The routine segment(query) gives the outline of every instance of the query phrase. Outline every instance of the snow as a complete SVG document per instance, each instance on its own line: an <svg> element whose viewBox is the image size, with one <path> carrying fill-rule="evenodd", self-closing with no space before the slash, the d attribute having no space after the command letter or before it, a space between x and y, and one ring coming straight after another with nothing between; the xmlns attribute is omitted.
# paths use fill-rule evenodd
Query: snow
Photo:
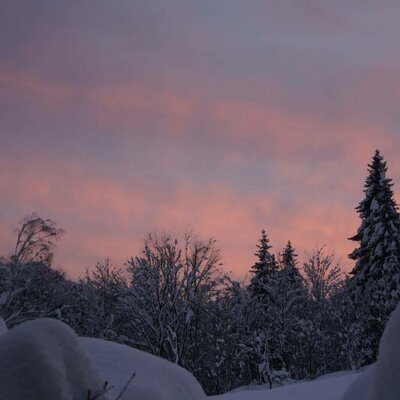
<svg viewBox="0 0 400 400"><path fill-rule="evenodd" d="M6 325L2 317L0 317L0 335L1 335L7 332L8 330Z"/></svg>
<svg viewBox="0 0 400 400"><path fill-rule="evenodd" d="M98 399L116 399L134 373L135 375L120 400L136 399L147 400L203 400L207 399L200 385L189 372L175 364L127 346L99 339L87 338L78 338L68 326L56 320L43 319L24 323L0 336L0 400L36 400L55 399L64 400L87 399L89 388L94 394L101 393L106 380L110 390ZM328 375L314 381L294 384L270 390L263 388L252 387L248 390L233 392L218 396L208 397L212 400L339 400L347 387L353 382L365 381L366 373L342 372ZM391 364L393 357L398 357L400 345L397 345L395 354L389 354L383 358ZM391 343L396 336L396 332L389 329L385 335ZM357 397L346 397L342 400L357 400ZM384 352L389 352L390 347L382 346ZM349 386L359 392L358 386L354 385ZM391 388L390 381L383 383ZM384 400L392 400L391 396ZM377 400L371 397L367 400ZM383 368L389 367L384 363Z"/></svg>
<svg viewBox="0 0 400 400"><path fill-rule="evenodd" d="M378 361L366 371L350 386L341 400L398 400L400 396L400 337L400 305L392 314L382 337L379 348Z"/></svg>
<svg viewBox="0 0 400 400"><path fill-rule="evenodd" d="M201 400L205 399L214 400L339 400L348 386L362 374L355 372L344 371L326 375L314 381L293 384L270 390L262 387L253 386L245 390L236 391L217 396L206 397L200 385L189 372L167 361L138 350L122 345L98 339L85 338L79 340L90 354L100 370L114 388L109 392L111 400L121 391L132 374L137 374L120 400L136 399L147 400Z"/></svg>
<svg viewBox="0 0 400 400"><path fill-rule="evenodd" d="M400 308L399 305L392 315L384 332L380 345L377 363L368 367L363 372L349 372L345 371L328 374L312 381L290 385L270 390L251 390L227 393L209 398L215 400L398 400L400 396Z"/></svg>
<svg viewBox="0 0 400 400"><path fill-rule="evenodd" d="M5 291L0 294L0 305L5 305L7 302L9 295L10 294L6 291Z"/></svg>
<svg viewBox="0 0 400 400"><path fill-rule="evenodd" d="M312 381L292 384L274 389L265 389L265 387L254 387L217 396L206 397L200 385L188 371L170 362L127 346L99 339L87 338L80 338L66 325L56 320L44 319L24 323L8 331L3 321L0 320L0 400L37 400L56 399L61 400L94 399L93 395L100 394L96 399L108 400L117 398L134 373L135 375L120 398L122 400L134 399L149 400L342 400L398 400L400 391L400 340L400 307L392 315L382 338L377 363L360 372L343 371L329 374ZM106 380L109 391L104 395L103 388ZM93 397L87 395L90 388Z"/></svg>
<svg viewBox="0 0 400 400"><path fill-rule="evenodd" d="M378 201L374 198L373 198L371 202L370 209L372 211L378 211L380 208Z"/></svg>
<svg viewBox="0 0 400 400"><path fill-rule="evenodd" d="M102 373L114 388L109 392L111 398L115 398L129 380L133 373L137 373L120 400L136 399L147 400L201 400L207 398L206 397L200 385L192 375L186 370L170 362L130 347L123 345L99 339L87 338L80 338L81 343L90 354Z"/></svg>
<svg viewBox="0 0 400 400"><path fill-rule="evenodd" d="M100 376L94 365L73 330L66 325L56 320L43 319L23 323L0 336L0 400L41 400L54 399L61 400L88 399L88 390L93 394L101 393L104 381ZM96 398L105 399L104 395Z"/></svg>
<svg viewBox="0 0 400 400"><path fill-rule="evenodd" d="M374 370L374 364L367 369L367 370L360 374L356 380L349 386L340 400L367 400L367 396L370 384L373 378Z"/></svg>
<svg viewBox="0 0 400 400"><path fill-rule="evenodd" d="M345 390L354 380L359 374L354 372L350 372L332 377L327 376L325 379L321 379L308 382L299 383L273 389L244 391L227 393L222 395L209 397L210 400L338 400Z"/></svg>
<svg viewBox="0 0 400 400"><path fill-rule="evenodd" d="M400 307L397 307L393 313L387 325L380 343L378 359L374 371L374 377L371 386L369 398L375 400L381 399L390 400L398 399L400 392L400 343L399 339L400 335Z"/></svg>
<svg viewBox="0 0 400 400"><path fill-rule="evenodd" d="M0 337L0 400L44 400L51 399L64 400L93 399L104 400L117 398L134 372L136 374L120 399L163 400L201 400L206 398L201 386L188 371L172 363L130 347L98 339L80 338L66 325L56 320L41 319L27 322L7 331L4 323L4 332ZM109 390L105 396L103 388L106 382Z"/></svg>

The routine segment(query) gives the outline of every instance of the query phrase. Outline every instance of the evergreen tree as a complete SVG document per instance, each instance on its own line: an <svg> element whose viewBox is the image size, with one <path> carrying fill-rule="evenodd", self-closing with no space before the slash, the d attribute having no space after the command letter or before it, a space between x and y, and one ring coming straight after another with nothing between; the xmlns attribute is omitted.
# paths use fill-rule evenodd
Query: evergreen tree
<svg viewBox="0 0 400 400"><path fill-rule="evenodd" d="M302 377L298 367L301 351L298 338L301 334L302 321L304 320L307 304L307 290L304 279L301 275L297 266L297 255L289 240L280 256L280 267L277 282L277 288L274 302L276 310L276 321L275 328L277 340L277 346L282 362L282 368L285 368L292 376L297 378Z"/></svg>
<svg viewBox="0 0 400 400"><path fill-rule="evenodd" d="M252 267L250 272L254 274L249 285L249 290L253 303L253 311L254 319L249 332L244 348L251 357L253 364L257 367L256 379L258 383L267 383L272 386L273 378L275 372L282 369L282 358L278 348L277 325L278 316L277 313L277 299L279 276L278 266L274 255L270 253L271 246L265 230L262 230L256 254L257 260Z"/></svg>
<svg viewBox="0 0 400 400"><path fill-rule="evenodd" d="M304 290L305 288L303 279L301 275L297 266L297 255L290 241L288 241L282 253L280 263L282 272L285 277L288 286L295 290Z"/></svg>
<svg viewBox="0 0 400 400"><path fill-rule="evenodd" d="M393 198L392 180L386 177L387 168L386 164L378 149L368 167L369 174L366 180L364 189L365 197L356 209L362 221L357 233L349 239L359 242L359 246L348 256L357 262L351 273L352 277L349 284L353 299L360 306L367 305L363 323L365 327L364 354L363 364L369 363L375 360L380 338L387 320L400 298L400 221L397 204Z"/></svg>
<svg viewBox="0 0 400 400"><path fill-rule="evenodd" d="M265 230L261 230L262 235L257 246L258 250L255 255L258 259L252 267L250 272L254 274L251 280L249 288L252 295L260 300L265 300L273 295L268 289L268 288L277 271L277 264L275 258L275 256L270 253L271 246Z"/></svg>

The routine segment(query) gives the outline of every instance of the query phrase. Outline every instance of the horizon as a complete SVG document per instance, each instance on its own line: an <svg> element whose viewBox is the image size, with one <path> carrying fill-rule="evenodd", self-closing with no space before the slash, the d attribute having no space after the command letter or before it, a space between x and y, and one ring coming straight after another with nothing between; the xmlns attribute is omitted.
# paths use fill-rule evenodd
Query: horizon
<svg viewBox="0 0 400 400"><path fill-rule="evenodd" d="M355 234L360 222L355 208L362 199L367 168L377 147L388 164L388 177L393 179L395 198L400 180L400 121L398 111L400 87L400 54L398 48L400 3L385 1L381 3L349 1L326 4L307 0L297 2L227 1L182 2L142 1L100 2L91 0L82 4L41 0L34 2L4 1L0 18L0 34L7 39L0 42L0 183L2 191L0 251L5 256L12 252L17 222L33 212L55 221L66 232L55 252L55 261L73 278L84 275L85 269L108 257L118 266L137 254L146 235L154 230L167 231L176 236L190 230L203 239L216 238L225 268L237 278L243 278L252 265L261 230L266 229L274 253L278 253L290 239L300 260L319 243L334 251L346 273L354 266L347 256L356 246L348 238Z"/></svg>

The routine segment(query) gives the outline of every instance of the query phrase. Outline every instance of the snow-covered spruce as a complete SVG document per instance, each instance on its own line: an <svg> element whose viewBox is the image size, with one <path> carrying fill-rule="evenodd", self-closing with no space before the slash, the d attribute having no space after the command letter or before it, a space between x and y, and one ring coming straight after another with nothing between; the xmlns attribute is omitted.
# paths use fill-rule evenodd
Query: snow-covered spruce
<svg viewBox="0 0 400 400"><path fill-rule="evenodd" d="M352 301L355 305L357 316L354 321L353 331L357 332L356 338L360 338L358 345L359 348L357 366L369 364L375 361L380 338L390 314L396 306L400 299L400 218L392 187L392 180L386 177L387 168L386 163L378 150L377 150L369 167L369 174L365 183L365 197L360 203L357 210L361 219L361 224L356 234L349 239L359 242L359 246L350 254L350 258L357 261L351 273L350 285Z"/></svg>
<svg viewBox="0 0 400 400"><path fill-rule="evenodd" d="M102 393L104 382L95 367L90 357L71 328L57 320L41 319L24 323L8 331L0 336L0 399L11 400L75 400L93 398L97 400L105 400L106 396L96 394ZM92 396L88 398L89 390Z"/></svg>

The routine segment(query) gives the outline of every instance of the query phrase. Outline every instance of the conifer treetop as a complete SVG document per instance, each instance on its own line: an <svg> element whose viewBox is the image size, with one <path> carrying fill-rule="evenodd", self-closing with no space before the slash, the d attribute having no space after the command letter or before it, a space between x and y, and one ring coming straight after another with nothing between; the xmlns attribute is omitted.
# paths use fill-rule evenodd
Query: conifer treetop
<svg viewBox="0 0 400 400"><path fill-rule="evenodd" d="M386 177L387 167L382 155L379 150L376 150L371 164L368 164L368 170L369 174L365 182L364 189L365 197L356 208L362 222L356 234L348 239L355 241L359 241L361 245L366 244L366 241L370 239L370 224L374 225L378 222L386 222L390 219L398 219L398 207L393 197L392 180ZM353 259L359 259L356 250L348 256ZM397 232L392 232L396 234Z"/></svg>
<svg viewBox="0 0 400 400"><path fill-rule="evenodd" d="M360 352L363 365L375 362L379 341L390 314L395 308L400 299L400 219L392 188L394 183L386 176L387 170L386 162L378 150L374 154L372 161L368 166L368 175L365 182L364 189L365 196L356 209L361 219L361 223L355 235L349 239L358 242L358 247L348 256L356 261L348 283L352 300L357 311L355 323L362 327L360 333L363 343Z"/></svg>
<svg viewBox="0 0 400 400"><path fill-rule="evenodd" d="M272 247L270 243L265 230L263 229L261 232L261 237L259 240L259 244L256 246L258 250L255 254L258 260L256 262L253 266L251 272L256 273L265 272L266 274L270 270L275 268L275 258L269 251Z"/></svg>
<svg viewBox="0 0 400 400"><path fill-rule="evenodd" d="M270 253L271 246L265 230L261 230L261 237L257 246L257 251L255 254L257 260L253 266L252 265L250 272L254 275L251 279L250 288L254 296L262 296L265 292L265 287L267 282L277 271L277 264L275 258L275 256Z"/></svg>
<svg viewBox="0 0 400 400"><path fill-rule="evenodd" d="M301 275L297 266L297 255L293 246L290 239L285 246L282 253L280 257L280 265L282 277L287 280L286 284L294 286L303 287L303 279Z"/></svg>
<svg viewBox="0 0 400 400"><path fill-rule="evenodd" d="M292 245L290 240L289 240L283 250L283 252L281 258L281 263L285 266L289 267L296 266L297 262L297 254L295 254L295 250Z"/></svg>
<svg viewBox="0 0 400 400"><path fill-rule="evenodd" d="M371 163L368 166L369 175L366 179L364 189L365 197L360 203L356 209L361 219L361 223L356 234L348 239L359 242L359 246L348 256L357 262L351 274L360 282L370 282L377 281L385 275L386 276L384 280L389 279L391 274L398 270L400 267L396 265L400 259L400 220L398 212L398 207L393 197L392 180L386 177L387 169L386 163L379 150L376 150Z"/></svg>

